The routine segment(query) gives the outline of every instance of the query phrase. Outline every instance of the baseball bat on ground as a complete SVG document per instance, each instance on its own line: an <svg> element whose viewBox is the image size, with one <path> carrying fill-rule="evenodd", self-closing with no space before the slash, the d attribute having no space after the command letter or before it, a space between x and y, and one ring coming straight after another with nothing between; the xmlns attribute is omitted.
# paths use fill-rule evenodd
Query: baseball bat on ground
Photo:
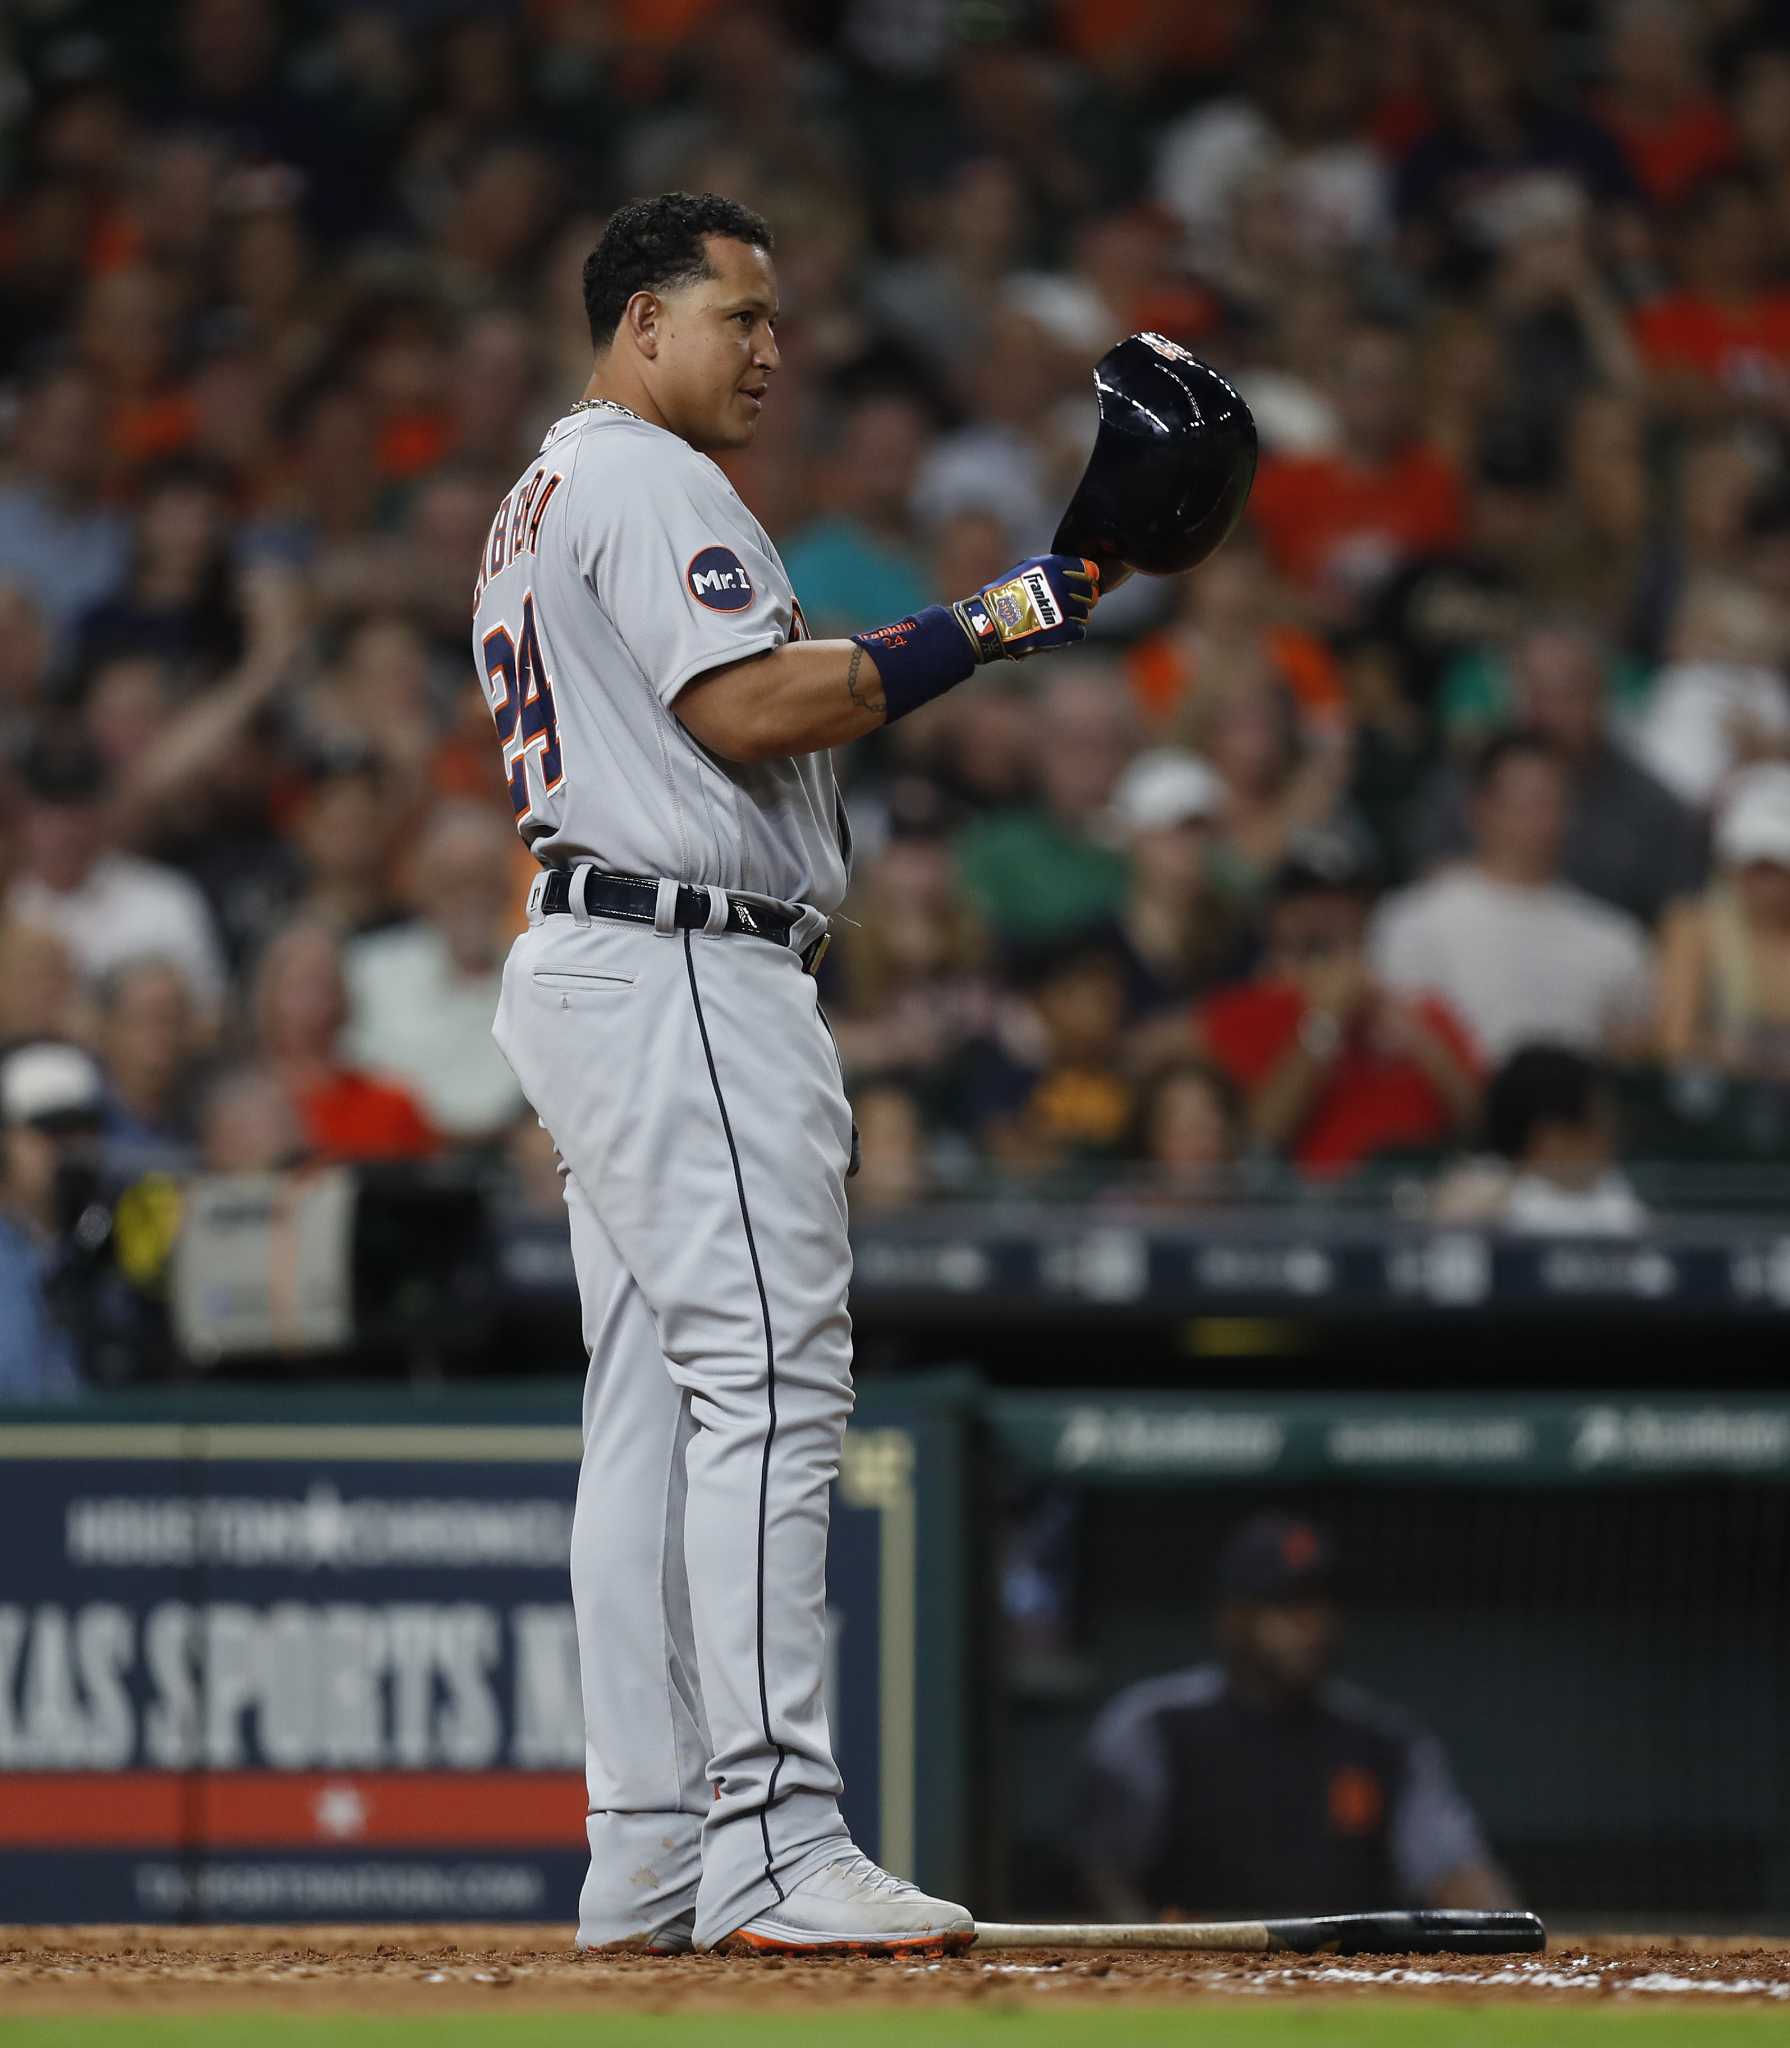
<svg viewBox="0 0 1790 2048"><path fill-rule="evenodd" d="M1503 1954L1544 1950L1547 1934L1539 1917L1526 1911L1435 1909L1219 1923L1051 1924L977 1923L977 1950L1062 1949L1192 1951L1253 1954L1279 1952L1303 1955Z"/></svg>

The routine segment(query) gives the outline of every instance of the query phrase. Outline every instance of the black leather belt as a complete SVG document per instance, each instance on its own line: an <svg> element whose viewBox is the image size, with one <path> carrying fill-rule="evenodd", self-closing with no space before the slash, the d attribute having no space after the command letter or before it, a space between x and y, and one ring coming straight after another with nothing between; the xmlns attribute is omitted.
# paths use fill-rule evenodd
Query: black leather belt
<svg viewBox="0 0 1790 2048"><path fill-rule="evenodd" d="M659 887L655 880L603 873L592 867L585 870L584 907L589 915L651 926L655 924ZM752 936L787 948L797 921L788 914L728 894L725 932ZM710 899L707 889L688 884L677 885L673 925L678 929L705 930L710 920ZM539 906L544 915L571 914L571 868L547 868ZM825 932L802 952L804 969L815 972L830 938Z"/></svg>

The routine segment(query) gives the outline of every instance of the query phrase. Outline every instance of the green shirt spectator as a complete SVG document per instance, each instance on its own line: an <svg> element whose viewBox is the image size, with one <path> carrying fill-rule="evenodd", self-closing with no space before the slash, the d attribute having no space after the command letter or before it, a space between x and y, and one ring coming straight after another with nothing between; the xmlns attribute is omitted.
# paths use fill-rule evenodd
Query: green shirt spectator
<svg viewBox="0 0 1790 2048"><path fill-rule="evenodd" d="M1116 917L1123 907L1129 881L1126 856L1061 823L1045 810L1004 811L970 825L958 838L959 862L964 881L988 920L1006 941L1034 942L1057 939Z"/></svg>
<svg viewBox="0 0 1790 2048"><path fill-rule="evenodd" d="M1510 659L1489 645L1458 655L1446 668L1438 711L1443 737L1452 745L1470 747L1517 722L1521 681ZM1648 667L1616 651L1607 656L1604 671L1611 721L1619 730L1633 725L1647 704L1653 677Z"/></svg>
<svg viewBox="0 0 1790 2048"><path fill-rule="evenodd" d="M956 846L962 881L1000 941L1008 945L1056 941L1118 918L1128 891L1130 862L1118 844L1118 822L1110 811L1116 784L1137 738L1121 671L1084 654L1074 669L1056 676L1040 693L1031 731L1034 803L995 811L966 825Z"/></svg>

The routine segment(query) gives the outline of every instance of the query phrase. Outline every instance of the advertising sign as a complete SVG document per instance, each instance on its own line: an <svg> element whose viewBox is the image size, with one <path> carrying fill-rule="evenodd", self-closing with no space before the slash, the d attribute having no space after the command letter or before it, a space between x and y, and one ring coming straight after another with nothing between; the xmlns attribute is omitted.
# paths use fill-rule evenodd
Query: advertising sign
<svg viewBox="0 0 1790 2048"><path fill-rule="evenodd" d="M571 1919L582 1872L584 1796L576 1642L567 1576L578 1433L558 1426L118 1425L96 1422L0 1426L0 1476L14 1548L0 1590L0 1920ZM915 1850L917 1551L912 1431L872 1427L854 1431L835 1498L829 1572L832 1648L828 1699L854 1833L868 1851L910 1868Z"/></svg>

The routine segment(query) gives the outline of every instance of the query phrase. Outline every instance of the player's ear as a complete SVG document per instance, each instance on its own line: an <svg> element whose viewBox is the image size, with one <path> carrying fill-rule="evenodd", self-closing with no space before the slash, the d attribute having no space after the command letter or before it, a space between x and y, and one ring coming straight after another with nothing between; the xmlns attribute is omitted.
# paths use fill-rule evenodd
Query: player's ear
<svg viewBox="0 0 1790 2048"><path fill-rule="evenodd" d="M643 290L634 294L625 308L622 324L626 327L639 350L649 358L656 356L663 310L662 302L653 292Z"/></svg>

